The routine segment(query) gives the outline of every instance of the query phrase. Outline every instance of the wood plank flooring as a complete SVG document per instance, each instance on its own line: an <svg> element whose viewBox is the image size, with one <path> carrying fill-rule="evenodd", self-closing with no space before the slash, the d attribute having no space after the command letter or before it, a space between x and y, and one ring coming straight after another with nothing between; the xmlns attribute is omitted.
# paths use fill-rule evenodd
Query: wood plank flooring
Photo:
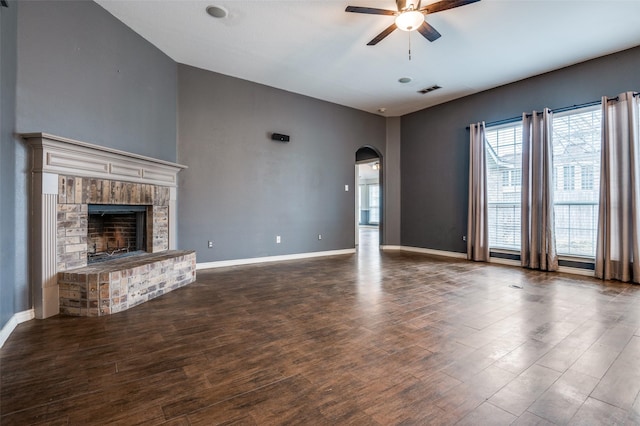
<svg viewBox="0 0 640 426"><path fill-rule="evenodd" d="M562 274L533 272L520 268L447 259L424 255L368 250L366 234L359 254L201 271L195 283L125 312L102 318L56 317L19 324L0 352L0 425L143 425L288 424L323 425L459 424L463 425L640 424L640 287Z"/></svg>

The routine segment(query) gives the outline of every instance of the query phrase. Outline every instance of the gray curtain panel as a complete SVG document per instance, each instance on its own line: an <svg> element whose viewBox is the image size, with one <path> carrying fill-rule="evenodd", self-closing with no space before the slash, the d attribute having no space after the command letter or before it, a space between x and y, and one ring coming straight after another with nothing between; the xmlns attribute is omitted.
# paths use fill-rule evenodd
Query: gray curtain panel
<svg viewBox="0 0 640 426"><path fill-rule="evenodd" d="M558 259L556 251L554 224L553 181L552 112L548 109L544 109L541 113L535 111L531 114L523 114L522 180L521 197L521 266L529 268L555 272L558 268Z"/></svg>
<svg viewBox="0 0 640 426"><path fill-rule="evenodd" d="M486 153L485 146L485 124L482 122L470 125L470 147L469 180L468 219L467 244L467 259L477 261L489 261L488 220L487 187Z"/></svg>
<svg viewBox="0 0 640 426"><path fill-rule="evenodd" d="M595 275L603 279L614 279L626 282L640 283L640 262L637 258L640 254L639 234L640 218L639 204L640 200L640 143L639 139L640 125L638 99L632 92L625 92L614 99L602 98L602 141L599 215Z"/></svg>

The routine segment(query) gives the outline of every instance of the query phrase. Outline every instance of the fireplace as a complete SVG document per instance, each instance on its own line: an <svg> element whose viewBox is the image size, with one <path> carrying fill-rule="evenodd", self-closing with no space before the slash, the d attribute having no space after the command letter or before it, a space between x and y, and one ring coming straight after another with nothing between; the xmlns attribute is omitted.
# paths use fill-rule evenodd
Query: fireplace
<svg viewBox="0 0 640 426"><path fill-rule="evenodd" d="M88 218L87 237L88 243L87 264L143 253L147 251L147 233L146 226L147 206L141 205L110 205L88 204Z"/></svg>
<svg viewBox="0 0 640 426"><path fill-rule="evenodd" d="M176 250L177 173L187 166L43 133L30 133L20 135L30 147L31 194L30 199L30 264L31 290L36 318L45 318L58 314L97 316L119 312L195 281L195 252ZM124 257L106 262L95 262L104 258L113 259L114 255Z"/></svg>

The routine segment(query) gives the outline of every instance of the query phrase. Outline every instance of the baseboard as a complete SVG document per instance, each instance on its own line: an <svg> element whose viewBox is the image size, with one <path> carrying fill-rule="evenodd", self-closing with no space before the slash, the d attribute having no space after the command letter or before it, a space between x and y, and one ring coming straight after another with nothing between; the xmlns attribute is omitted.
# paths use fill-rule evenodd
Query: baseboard
<svg viewBox="0 0 640 426"><path fill-rule="evenodd" d="M14 314L5 325L0 332L0 348L2 348L4 344L11 334L16 327L19 324L35 318L35 313L34 309L30 309L25 311L19 312Z"/></svg>
<svg viewBox="0 0 640 426"><path fill-rule="evenodd" d="M559 266L559 267L557 272L584 276L591 277L595 277L595 271L590 269L577 268L573 267L563 266Z"/></svg>
<svg viewBox="0 0 640 426"><path fill-rule="evenodd" d="M467 259L467 254L465 253L454 252L439 250L423 248L406 246L401 246L400 250L405 251L433 255L453 258L462 259Z"/></svg>
<svg viewBox="0 0 640 426"><path fill-rule="evenodd" d="M557 272L578 275L589 277L594 277L594 271L589 269L575 268L576 267L559 266ZM491 257L489 262L499 264L511 266L516 266L521 267L521 260L516 260L500 258L495 258Z"/></svg>
<svg viewBox="0 0 640 426"><path fill-rule="evenodd" d="M295 260L311 258L352 254L356 252L355 248L349 249L318 252L302 253L287 255L261 257L257 258L250 258L219 261L212 262L198 263L195 265L197 270L234 266L246 265L260 263L285 261L290 260Z"/></svg>
<svg viewBox="0 0 640 426"><path fill-rule="evenodd" d="M394 245L380 245L380 249L382 250L393 251L398 251L402 250L402 246Z"/></svg>
<svg viewBox="0 0 640 426"><path fill-rule="evenodd" d="M490 257L489 262L489 263L493 263L511 266L521 266L521 261L519 260L512 259L508 259L497 257Z"/></svg>

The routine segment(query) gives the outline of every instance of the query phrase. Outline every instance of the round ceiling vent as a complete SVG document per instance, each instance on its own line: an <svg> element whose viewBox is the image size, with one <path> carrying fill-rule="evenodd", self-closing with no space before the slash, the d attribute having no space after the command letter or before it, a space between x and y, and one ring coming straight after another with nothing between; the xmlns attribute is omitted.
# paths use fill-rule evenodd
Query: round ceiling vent
<svg viewBox="0 0 640 426"><path fill-rule="evenodd" d="M211 16L218 19L225 18L228 14L227 10L219 6L217 6L211 5L206 8L206 12Z"/></svg>

